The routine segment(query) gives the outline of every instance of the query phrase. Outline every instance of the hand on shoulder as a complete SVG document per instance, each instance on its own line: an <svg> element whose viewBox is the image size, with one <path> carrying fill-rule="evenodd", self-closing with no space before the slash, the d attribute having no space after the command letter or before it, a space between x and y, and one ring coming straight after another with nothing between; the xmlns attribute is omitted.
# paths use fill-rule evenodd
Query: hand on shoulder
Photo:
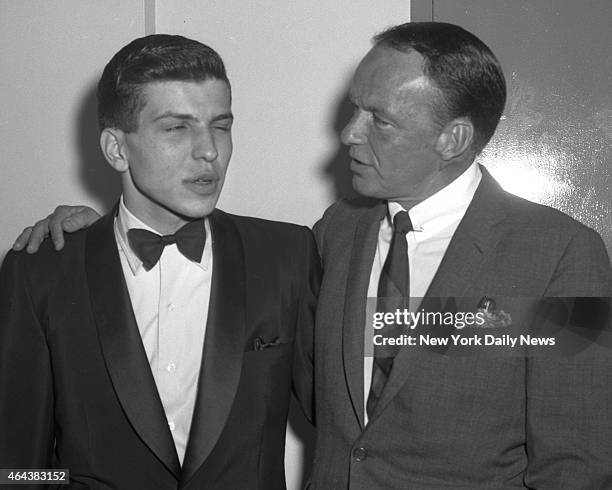
<svg viewBox="0 0 612 490"><path fill-rule="evenodd" d="M70 233L89 226L95 222L100 216L98 212L87 206L75 206L59 205L51 214L35 223L34 225L26 227L17 238L13 245L13 250L18 251L26 249L27 253L36 253L44 239L50 236L54 244L55 249L59 251L64 247L64 232Z"/></svg>

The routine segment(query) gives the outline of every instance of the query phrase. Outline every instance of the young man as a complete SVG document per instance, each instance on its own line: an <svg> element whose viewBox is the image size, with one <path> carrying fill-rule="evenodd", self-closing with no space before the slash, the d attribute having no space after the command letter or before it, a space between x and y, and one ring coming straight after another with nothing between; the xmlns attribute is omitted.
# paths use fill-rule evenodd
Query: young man
<svg viewBox="0 0 612 490"><path fill-rule="evenodd" d="M312 324L319 278L319 263L312 235L307 228L227 214L215 209L231 155L231 93L223 62L216 52L201 43L178 36L154 35L133 41L118 52L107 65L98 86L100 144L106 160L120 175L123 195L114 209L90 228L70 236L61 255L45 244L37 255L9 252L0 271L0 468L67 468L72 484L93 487L143 489L209 488L284 489L284 453L285 429L291 382L306 413L312 415Z"/></svg>

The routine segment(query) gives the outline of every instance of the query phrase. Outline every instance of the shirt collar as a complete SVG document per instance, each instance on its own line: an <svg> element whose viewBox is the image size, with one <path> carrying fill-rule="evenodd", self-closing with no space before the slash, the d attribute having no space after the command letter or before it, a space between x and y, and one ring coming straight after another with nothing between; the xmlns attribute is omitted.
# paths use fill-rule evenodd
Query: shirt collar
<svg viewBox="0 0 612 490"><path fill-rule="evenodd" d="M140 220L128 210L124 202L122 195L120 200L118 213L115 220L114 226L115 234L120 250L124 253L130 268L133 274L136 275L142 270L146 270L142 266L142 262L134 252L130 246L127 237L127 231L132 228L138 228L147 230L157 234L161 234L156 230ZM208 269L212 263L212 242L210 225L207 217L205 223L206 239L201 261L196 264L204 270Z"/></svg>
<svg viewBox="0 0 612 490"><path fill-rule="evenodd" d="M417 204L408 211L415 231L427 231L428 225L432 225L437 221L453 216L458 216L458 222L467 209L474 195L482 177L482 173L478 164L474 161L462 174L449 184L431 196ZM402 206L396 202L388 201L388 209L391 223L396 213L404 210Z"/></svg>

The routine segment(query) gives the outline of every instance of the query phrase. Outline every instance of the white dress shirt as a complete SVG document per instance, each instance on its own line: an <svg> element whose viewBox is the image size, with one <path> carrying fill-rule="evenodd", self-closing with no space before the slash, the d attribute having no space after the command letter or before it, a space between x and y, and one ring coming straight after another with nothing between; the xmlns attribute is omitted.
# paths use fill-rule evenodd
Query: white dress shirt
<svg viewBox="0 0 612 490"><path fill-rule="evenodd" d="M452 237L472 200L482 176L479 166L475 161L456 179L433 195L414 206L408 211L414 230L406 235L407 241L407 252L409 261L410 293L411 298L410 305L411 310L416 311L422 298L426 293L447 249ZM379 279L389 250L393 232L392 224L395 214L406 209L396 202L388 202L388 213L380 224L377 247L371 271L368 289L368 298L374 302L377 296ZM371 384L373 357L367 355L364 359L364 412L366 425L368 420L365 408ZM366 322L366 328L371 328L370 322ZM366 339L373 337L366 332Z"/></svg>
<svg viewBox="0 0 612 490"><path fill-rule="evenodd" d="M147 272L129 245L126 232L132 228L140 228L161 234L137 218L126 208L122 197L114 229L123 271L136 320L149 363L163 406L181 465L183 461L191 424L201 363L210 296L212 272L212 242L209 222L205 219L206 239L203 255L200 263L192 262L180 253L175 244L165 246L159 262Z"/></svg>

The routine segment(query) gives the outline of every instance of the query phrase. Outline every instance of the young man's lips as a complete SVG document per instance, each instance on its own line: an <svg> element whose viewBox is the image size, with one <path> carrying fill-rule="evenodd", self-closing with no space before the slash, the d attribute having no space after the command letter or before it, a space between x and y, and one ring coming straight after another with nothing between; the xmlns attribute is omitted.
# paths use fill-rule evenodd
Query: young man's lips
<svg viewBox="0 0 612 490"><path fill-rule="evenodd" d="M218 179L211 177L196 177L198 178L188 179L184 180L184 183L189 187L197 192L206 194L215 192L217 188Z"/></svg>
<svg viewBox="0 0 612 490"><path fill-rule="evenodd" d="M184 182L188 183L203 184L207 184L216 182L218 180L216 176L212 175L208 175L204 174L204 175L195 176L191 178L187 179L184 179Z"/></svg>

